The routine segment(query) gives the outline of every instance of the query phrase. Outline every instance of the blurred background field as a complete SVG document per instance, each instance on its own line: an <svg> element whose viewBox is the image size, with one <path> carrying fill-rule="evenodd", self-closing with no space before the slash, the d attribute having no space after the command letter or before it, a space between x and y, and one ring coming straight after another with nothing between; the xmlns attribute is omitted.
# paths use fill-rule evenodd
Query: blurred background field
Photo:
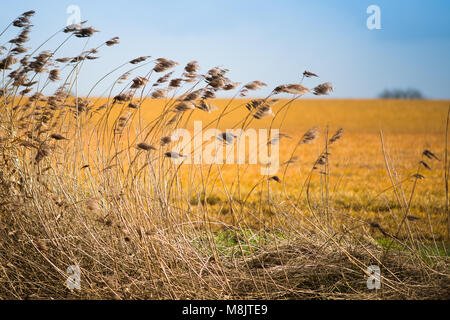
<svg viewBox="0 0 450 320"><path fill-rule="evenodd" d="M328 125L330 137L338 128L344 128L344 137L330 150L330 195L333 214L337 220L377 221L387 230L394 230L402 208L397 203L386 168L380 137L380 129L383 133L387 155L394 170L394 178L400 185L406 198L411 190L418 163L424 150L431 150L442 160L444 155L446 118L449 101L415 100L315 100L297 100L288 107L282 110L271 126L290 136L280 140L280 168L277 174L283 183L270 182L269 186L260 172L261 165L199 165L183 164L180 169L183 197L191 198L192 213L199 201L208 204L205 208L213 224L219 226L224 222L232 224L237 219L241 219L253 227L268 228L275 223L290 223L272 215L277 210L269 205L268 198L278 200L295 199L305 215L309 215L309 209L305 196L305 180L324 146L324 136ZM419 180L409 214L420 219L412 223L419 234L428 239L434 237L443 238L447 232L447 218L445 208L445 186L443 161L430 163L431 170L421 170L426 179ZM144 127L161 113L165 100L148 99L143 102L141 108L127 132L129 137L134 138L139 126ZM208 113L195 110L180 125L192 131L194 121L202 120L203 130L216 127L216 120L222 110L229 104L229 100L217 99L210 102L219 109ZM218 126L220 130L240 128L242 120L248 112L245 107L249 99L237 99L232 101L228 108L230 112L223 116ZM301 136L310 128L315 126L319 127L320 137L314 144L302 146L293 152ZM321 202L321 174L312 177L310 189L313 201ZM230 197L239 202L244 203L241 217L237 218L231 214L228 201ZM248 128L270 128L273 117L250 122ZM117 105L110 115L111 123L127 110ZM276 114L285 101L281 100L273 107ZM105 104L107 99L99 98L95 104ZM158 147L159 141L147 141ZM288 166L282 164L294 158ZM91 121L95 123L98 114ZM169 145L164 151L171 150ZM201 181L208 181L206 186Z"/></svg>
<svg viewBox="0 0 450 320"><path fill-rule="evenodd" d="M392 100L376 99L364 100L302 99L293 102L289 109L288 114L281 128L290 133L302 132L314 125L323 127L329 124L333 127L343 126L347 132L360 134L364 133L373 134L378 134L381 128L387 133L403 134L444 134L447 109L450 101L442 100ZM224 129L230 128L247 113L245 106L250 99L235 99L231 104L230 110L236 108L235 110L222 118L219 128ZM164 100L148 99L143 102L141 113L144 119L149 120L156 118L160 113L164 104ZM195 117L189 123L188 128L192 128L192 121L201 120L205 122L215 120L219 112L229 103L229 99L211 99L212 104L217 106L219 110L208 113L196 112ZM257 121L253 121L251 128L265 128L271 123L271 118L267 118ZM106 102L106 98L89 98L100 105ZM279 127L282 117L278 117L274 123L274 129ZM276 107L283 104L283 99L273 108L276 113Z"/></svg>

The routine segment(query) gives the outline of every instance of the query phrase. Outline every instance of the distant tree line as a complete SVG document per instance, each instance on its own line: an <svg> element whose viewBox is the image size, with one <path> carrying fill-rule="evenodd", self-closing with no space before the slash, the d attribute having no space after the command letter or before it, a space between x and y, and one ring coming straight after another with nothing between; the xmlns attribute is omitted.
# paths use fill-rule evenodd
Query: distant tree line
<svg viewBox="0 0 450 320"><path fill-rule="evenodd" d="M424 99L423 95L419 90L411 88L407 88L409 89L385 89L379 96L379 98L384 99Z"/></svg>

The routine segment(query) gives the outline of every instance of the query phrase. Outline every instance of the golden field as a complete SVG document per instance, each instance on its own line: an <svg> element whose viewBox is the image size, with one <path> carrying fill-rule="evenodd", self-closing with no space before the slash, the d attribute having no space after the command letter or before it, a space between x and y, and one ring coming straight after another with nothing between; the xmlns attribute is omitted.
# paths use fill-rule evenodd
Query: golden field
<svg viewBox="0 0 450 320"><path fill-rule="evenodd" d="M361 100L298 100L277 112L287 101L281 100L273 107L276 118L252 119L246 128L274 128L291 136L280 140L280 165L295 156L296 161L287 165L281 165L277 175L283 181L279 183L272 181L267 185L258 165L243 164L239 165L197 165L183 164L179 170L184 195L191 199L191 204L195 207L199 199L208 203L208 216L217 223L233 221L227 198L239 201L246 199L247 213L242 219L252 226L266 227L275 221L270 206L257 204L262 199L291 200L301 205L303 215L310 215L305 198L305 180L324 145L324 136L328 125L330 137L341 126L344 130L344 136L330 151L330 205L336 219L353 218L359 221L376 221L388 230L393 230L402 216L386 167L380 136L380 129L384 137L386 155L393 170L393 177L404 197L408 199L415 180L410 176L415 175L423 150L430 150L442 160L444 155L446 118L449 101ZM441 239L447 235L447 218L445 208L445 185L443 161L429 161L431 170L420 168L425 179L418 181L410 209L410 215L419 218L413 225L417 232L429 240L433 237ZM245 106L249 100L218 99L211 102L218 109L209 113L196 110L181 120L179 126L192 130L194 121L202 121L203 129L216 128L223 131L242 127L242 119L249 113ZM168 100L145 100L122 138L132 149L137 142L145 141L158 147L159 137L171 134L170 130L161 129L161 134L146 140L142 132L146 133L146 126L153 123L161 113ZM301 136L310 128L315 126L319 127L320 136L312 145L304 145L294 150ZM320 172L311 178L312 201L320 203ZM127 112L127 107L117 105L109 114L109 132L118 118ZM154 153L169 151L171 146L158 148ZM106 99L90 99L99 105L106 103ZM90 120L93 126L100 117L101 113ZM226 106L226 112L217 124L217 119ZM135 132L141 132L137 138Z"/></svg>

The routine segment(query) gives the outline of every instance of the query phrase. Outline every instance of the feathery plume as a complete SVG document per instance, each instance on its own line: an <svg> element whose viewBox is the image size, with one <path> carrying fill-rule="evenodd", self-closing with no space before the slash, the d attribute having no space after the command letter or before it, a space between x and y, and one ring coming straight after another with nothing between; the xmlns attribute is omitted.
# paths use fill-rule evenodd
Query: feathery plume
<svg viewBox="0 0 450 320"><path fill-rule="evenodd" d="M309 89L305 87L300 84L288 84L286 85L281 85L276 87L273 91L274 94L285 93L295 94L299 95L303 95L311 91Z"/></svg>
<svg viewBox="0 0 450 320"><path fill-rule="evenodd" d="M163 155L166 157L174 159L184 158L188 156L186 156L176 152L167 152Z"/></svg>
<svg viewBox="0 0 450 320"><path fill-rule="evenodd" d="M426 162L422 161L420 161L419 164L420 164L425 168L429 170L431 170L431 168Z"/></svg>
<svg viewBox="0 0 450 320"><path fill-rule="evenodd" d="M170 72L159 78L156 82L157 83L153 85L156 86L160 84L166 83L170 78L174 72L172 72L174 71Z"/></svg>
<svg viewBox="0 0 450 320"><path fill-rule="evenodd" d="M224 132L222 133L216 137L218 140L226 144L230 144L234 143L234 141L238 136L235 135L229 132Z"/></svg>
<svg viewBox="0 0 450 320"><path fill-rule="evenodd" d="M68 139L63 136L59 134L53 133L55 134L51 134L50 137L55 140L66 140Z"/></svg>
<svg viewBox="0 0 450 320"><path fill-rule="evenodd" d="M132 82L133 82L131 86L132 89L136 89L140 88L145 85L148 81L148 79L143 77L137 77L132 80Z"/></svg>
<svg viewBox="0 0 450 320"><path fill-rule="evenodd" d="M49 78L51 81L55 81L60 80L60 70L58 69L54 69L49 72Z"/></svg>
<svg viewBox="0 0 450 320"><path fill-rule="evenodd" d="M271 180L275 181L279 183L281 183L281 179L277 176L273 176L268 179Z"/></svg>
<svg viewBox="0 0 450 320"><path fill-rule="evenodd" d="M199 89L188 94L181 99L184 101L193 101L199 99L202 95L204 93L205 89L201 88L203 89Z"/></svg>
<svg viewBox="0 0 450 320"><path fill-rule="evenodd" d="M164 89L158 89L154 91L153 91L151 95L152 98L157 99L162 99L166 97L166 90Z"/></svg>
<svg viewBox="0 0 450 320"><path fill-rule="evenodd" d="M164 136L166 137L162 137L161 140L161 145L163 146L171 142L172 142L172 140L171 136Z"/></svg>
<svg viewBox="0 0 450 320"><path fill-rule="evenodd" d="M180 87L183 80L184 79L178 78L174 79L172 79L169 84L169 87L173 88L177 88Z"/></svg>
<svg viewBox="0 0 450 320"><path fill-rule="evenodd" d="M440 161L438 157L435 154L428 150L424 150L423 153L424 156L431 160L436 159L434 160Z"/></svg>
<svg viewBox="0 0 450 320"><path fill-rule="evenodd" d="M337 141L341 139L343 134L343 128L339 128L335 133L329 140L329 144L332 144Z"/></svg>
<svg viewBox="0 0 450 320"><path fill-rule="evenodd" d="M315 87L313 90L314 95L328 95L330 91L333 91L333 88L331 83L330 82L326 82L326 83L321 84Z"/></svg>
<svg viewBox="0 0 450 320"><path fill-rule="evenodd" d="M318 137L319 133L318 128L316 127L312 127L314 128L309 129L302 137L299 142L299 145L303 144L307 144L311 143Z"/></svg>
<svg viewBox="0 0 450 320"><path fill-rule="evenodd" d="M137 64L142 62L148 59L149 58L151 57L149 56L142 56L137 58L136 58L130 61L129 63L132 64Z"/></svg>
<svg viewBox="0 0 450 320"><path fill-rule="evenodd" d="M207 103L203 100L199 101L201 102L195 107L201 110L209 113L218 109L217 107L211 104Z"/></svg>
<svg viewBox="0 0 450 320"><path fill-rule="evenodd" d="M156 148L144 142L137 144L137 146L138 148L143 150L148 151L156 150Z"/></svg>
<svg viewBox="0 0 450 320"><path fill-rule="evenodd" d="M267 84L263 82L256 80L246 84L244 87L245 89L250 90L257 90L263 87L267 86Z"/></svg>
<svg viewBox="0 0 450 320"><path fill-rule="evenodd" d="M175 110L178 112L184 112L186 111L195 109L195 104L189 101L185 101L181 102L175 106Z"/></svg>
<svg viewBox="0 0 450 320"><path fill-rule="evenodd" d="M199 70L199 66L197 61L191 61L185 67L185 71L188 73L192 73L190 74L197 72Z"/></svg>
<svg viewBox="0 0 450 320"><path fill-rule="evenodd" d="M303 73L303 77L309 78L312 77L320 77L316 74L305 70Z"/></svg>
<svg viewBox="0 0 450 320"><path fill-rule="evenodd" d="M77 30L75 30L73 34L77 37L80 38L91 37L94 33L98 32L100 32L92 27L87 27L85 28L81 28Z"/></svg>
<svg viewBox="0 0 450 320"><path fill-rule="evenodd" d="M157 63L153 69L154 71L158 73L163 72L173 67L178 64L177 62L164 58L159 58L155 61L157 61Z"/></svg>
<svg viewBox="0 0 450 320"><path fill-rule="evenodd" d="M271 145L275 145L279 143L282 138L285 138L292 139L292 137L288 135L283 133L280 133L276 135L266 144Z"/></svg>
<svg viewBox="0 0 450 320"><path fill-rule="evenodd" d="M118 44L119 44L120 40L119 42L119 37L115 36L117 37L114 37L111 39L105 42L107 46L112 46Z"/></svg>

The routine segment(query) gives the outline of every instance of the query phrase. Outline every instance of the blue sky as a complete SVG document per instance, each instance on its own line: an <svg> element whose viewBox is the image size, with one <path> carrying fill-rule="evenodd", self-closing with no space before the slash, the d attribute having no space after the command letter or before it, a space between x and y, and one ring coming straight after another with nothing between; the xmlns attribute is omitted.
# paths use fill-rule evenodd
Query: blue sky
<svg viewBox="0 0 450 320"><path fill-rule="evenodd" d="M187 61L198 60L203 70L219 65L230 69L229 77L235 81L244 82L258 79L267 82L270 88L282 83L299 82L301 74L305 69L319 74L322 79L306 82L311 86L327 81L332 82L335 88L332 98L374 98L385 88L404 88L413 87L421 90L427 97L435 99L450 99L450 0L340 0L305 1L295 0L240 0L209 0L173 1L151 0L106 1L101 0L43 1L22 0L4 2L0 14L0 29L25 10L35 9L36 13L30 46L34 46L65 25L69 15L65 12L69 5L78 5L81 10L81 18L101 31L89 40L88 49L114 36L120 36L120 46L103 49L100 54L102 58L87 65L80 79L80 92L86 92L99 77L124 62L141 55L174 59L184 65ZM370 30L366 27L367 7L374 4L381 8L381 30ZM85 39L74 39L68 47L63 48L61 55L75 54L85 46ZM49 49L55 48L64 35L49 43ZM8 40L4 35L0 40L1 44Z"/></svg>

